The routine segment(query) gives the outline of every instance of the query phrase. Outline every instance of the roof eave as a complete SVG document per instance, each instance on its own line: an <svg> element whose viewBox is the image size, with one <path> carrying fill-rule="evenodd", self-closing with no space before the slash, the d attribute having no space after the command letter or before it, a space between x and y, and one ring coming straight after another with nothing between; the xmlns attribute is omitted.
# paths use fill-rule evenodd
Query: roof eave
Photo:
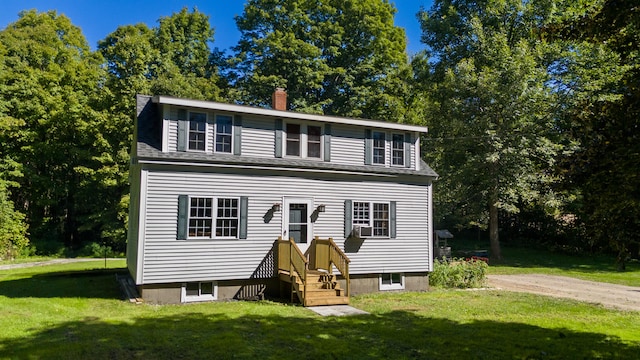
<svg viewBox="0 0 640 360"><path fill-rule="evenodd" d="M224 111L286 119L292 119L314 121L330 123L343 124L366 127L374 127L394 130L424 133L428 133L428 128L424 126L411 125L388 122L383 121L341 117L276 110L256 107L199 100L177 98L167 96L157 95L152 98L153 103L205 109L211 110Z"/></svg>

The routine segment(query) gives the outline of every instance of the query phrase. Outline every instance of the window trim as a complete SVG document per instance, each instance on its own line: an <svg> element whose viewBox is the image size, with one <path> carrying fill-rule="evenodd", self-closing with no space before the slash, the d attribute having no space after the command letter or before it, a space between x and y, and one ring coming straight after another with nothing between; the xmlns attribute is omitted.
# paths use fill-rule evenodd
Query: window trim
<svg viewBox="0 0 640 360"><path fill-rule="evenodd" d="M398 167L406 167L406 149L407 143L406 138L406 134L393 132L390 137L391 137L390 142L391 151L390 160L391 166ZM394 151L400 151L402 163L397 164L394 163ZM394 137L398 135L401 139L400 144L401 142L402 148L394 148Z"/></svg>
<svg viewBox="0 0 640 360"><path fill-rule="evenodd" d="M325 155L325 137L328 136L326 132L325 124L320 123L297 121L284 121L281 129L282 133L281 139L277 140L281 141L282 151L282 157L287 158L305 159L319 161L324 161ZM299 148L299 155L288 155L288 135L287 126L289 125L297 125L300 127ZM308 128L310 127L318 127L320 130L320 136L318 141L320 148L318 153L318 157L313 157L309 156L309 135Z"/></svg>
<svg viewBox="0 0 640 360"><path fill-rule="evenodd" d="M186 235L184 240L236 240L241 239L241 214L242 210L241 197L219 196L203 196L189 195L188 197L186 212ZM211 236L190 236L190 231L189 231L191 219L191 200L194 198L211 199L212 204L210 221L211 219ZM237 200L237 223L236 236L217 236L218 208L219 210L218 201L221 199ZM223 219L229 219L228 217Z"/></svg>
<svg viewBox="0 0 640 360"><path fill-rule="evenodd" d="M232 114L224 113L214 113L212 123L213 121L213 137L212 142L213 144L212 153L230 154L234 154L235 130L236 132L235 125L235 119ZM230 140L229 147L229 152L223 151L217 151L218 139L218 117L227 117L231 119L230 126L231 132L228 134L223 134L229 136Z"/></svg>
<svg viewBox="0 0 640 360"><path fill-rule="evenodd" d="M241 149L240 149L242 117L236 114L225 112L220 112L198 111L198 109L179 108L177 118L178 127L177 132L178 140L176 146L176 150L180 152L217 153L240 155ZM205 126L204 133L204 150L190 148L190 143L189 139L191 130L190 129L192 121L191 114L205 114L204 122ZM219 117L225 117L230 118L230 133L223 134L229 137L230 144L229 151L217 151L218 137L218 121Z"/></svg>
<svg viewBox="0 0 640 360"><path fill-rule="evenodd" d="M198 282L189 282L182 283L181 290L181 303L197 302L210 301L214 301L218 299L218 286L217 281L202 281ZM192 284L194 283L198 283L199 295L187 295L187 284ZM203 294L201 289L203 283L212 283L212 294Z"/></svg>
<svg viewBox="0 0 640 360"><path fill-rule="evenodd" d="M187 110L186 131L186 151L197 152L209 152L209 143L208 139L209 127L209 114L210 113L206 112ZM201 149L194 149L190 148L190 144L191 124L193 122L202 122L200 121L191 121L191 114L204 114L204 149L200 150Z"/></svg>
<svg viewBox="0 0 640 360"><path fill-rule="evenodd" d="M379 276L379 291L400 290L404 290L405 288L405 277L404 273L381 273ZM400 283L398 284L393 282L393 275L395 275L396 274L400 276ZM390 284L383 284L383 276L385 275L389 275Z"/></svg>
<svg viewBox="0 0 640 360"><path fill-rule="evenodd" d="M385 166L387 165L387 144L388 142L387 137L387 133L384 131L379 131L373 130L371 134L372 142L371 153L372 151L372 165ZM383 134L383 147L376 147L376 134ZM375 151L381 149L382 149L382 162L376 162Z"/></svg>

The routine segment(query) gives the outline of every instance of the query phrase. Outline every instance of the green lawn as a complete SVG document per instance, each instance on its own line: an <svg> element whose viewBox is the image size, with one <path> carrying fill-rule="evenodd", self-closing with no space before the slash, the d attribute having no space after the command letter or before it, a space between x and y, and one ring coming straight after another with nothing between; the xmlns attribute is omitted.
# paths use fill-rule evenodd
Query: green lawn
<svg viewBox="0 0 640 360"><path fill-rule="evenodd" d="M101 261L0 271L0 358L19 359L153 359L198 358L221 359L362 359L379 358L402 359L559 359L590 358L633 359L640 353L640 312L622 312L582 303L524 294L493 291L451 291L441 290L424 293L391 293L354 297L351 304L372 314L339 318L318 316L302 307L270 302L233 302L160 306L131 304L121 300L114 273L123 271L124 260L109 261L107 270Z"/></svg>
<svg viewBox="0 0 640 360"><path fill-rule="evenodd" d="M627 270L623 272L616 271L615 258L604 255L570 255L527 248L503 246L502 251L503 260L499 263L495 262L490 263L488 274L514 274L533 273L568 276L588 280L613 283L632 286L640 286L640 262L634 260L627 263ZM490 248L488 242L461 240L454 240L449 242L454 254L460 254L465 251Z"/></svg>

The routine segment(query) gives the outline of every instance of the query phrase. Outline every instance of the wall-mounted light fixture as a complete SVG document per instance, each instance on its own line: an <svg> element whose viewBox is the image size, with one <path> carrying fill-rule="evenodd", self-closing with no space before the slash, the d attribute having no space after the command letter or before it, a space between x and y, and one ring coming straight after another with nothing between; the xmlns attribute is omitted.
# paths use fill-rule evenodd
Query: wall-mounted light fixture
<svg viewBox="0 0 640 360"><path fill-rule="evenodd" d="M279 212L281 209L281 204L279 203L274 203L271 208L271 211L274 212Z"/></svg>
<svg viewBox="0 0 640 360"><path fill-rule="evenodd" d="M324 204L320 204L321 205L318 205L316 210L318 211L316 212L325 212L326 210L326 206Z"/></svg>

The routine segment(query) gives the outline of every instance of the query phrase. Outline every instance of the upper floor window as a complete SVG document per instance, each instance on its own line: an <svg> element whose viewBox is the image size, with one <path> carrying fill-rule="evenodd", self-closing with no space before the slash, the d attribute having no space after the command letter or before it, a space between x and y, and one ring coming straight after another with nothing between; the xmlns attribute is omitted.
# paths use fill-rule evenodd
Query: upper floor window
<svg viewBox="0 0 640 360"><path fill-rule="evenodd" d="M392 136L392 165L396 165L403 166L405 165L405 138L404 134L400 134L394 133Z"/></svg>
<svg viewBox="0 0 640 360"><path fill-rule="evenodd" d="M385 164L386 137L384 132L379 132L373 131L373 164Z"/></svg>
<svg viewBox="0 0 640 360"><path fill-rule="evenodd" d="M287 123L285 127L286 136L285 147L285 152L286 156L321 159L322 155L322 126L294 123Z"/></svg>
<svg viewBox="0 0 640 360"><path fill-rule="evenodd" d="M195 151L229 153L234 153L239 154L241 117L237 116L225 115L217 114L215 116L203 112L189 111L182 109L178 109L178 134L177 151Z"/></svg>
<svg viewBox="0 0 640 360"><path fill-rule="evenodd" d="M411 133L389 133L382 131L374 131L367 129L365 132L365 165L372 165L397 166L410 167L412 147L411 142Z"/></svg>
<svg viewBox="0 0 640 360"><path fill-rule="evenodd" d="M320 126L307 126L307 157L316 158L321 158L321 140L322 130Z"/></svg>
<svg viewBox="0 0 640 360"><path fill-rule="evenodd" d="M232 142L233 120L231 116L225 115L216 115L215 138L215 151L217 152L232 153Z"/></svg>
<svg viewBox="0 0 640 360"><path fill-rule="evenodd" d="M189 121L188 144L188 149L191 150L205 151L206 137L206 113L190 112L189 115Z"/></svg>
<svg viewBox="0 0 640 360"><path fill-rule="evenodd" d="M298 124L294 124L288 123L286 126L286 156L301 156L301 126Z"/></svg>

